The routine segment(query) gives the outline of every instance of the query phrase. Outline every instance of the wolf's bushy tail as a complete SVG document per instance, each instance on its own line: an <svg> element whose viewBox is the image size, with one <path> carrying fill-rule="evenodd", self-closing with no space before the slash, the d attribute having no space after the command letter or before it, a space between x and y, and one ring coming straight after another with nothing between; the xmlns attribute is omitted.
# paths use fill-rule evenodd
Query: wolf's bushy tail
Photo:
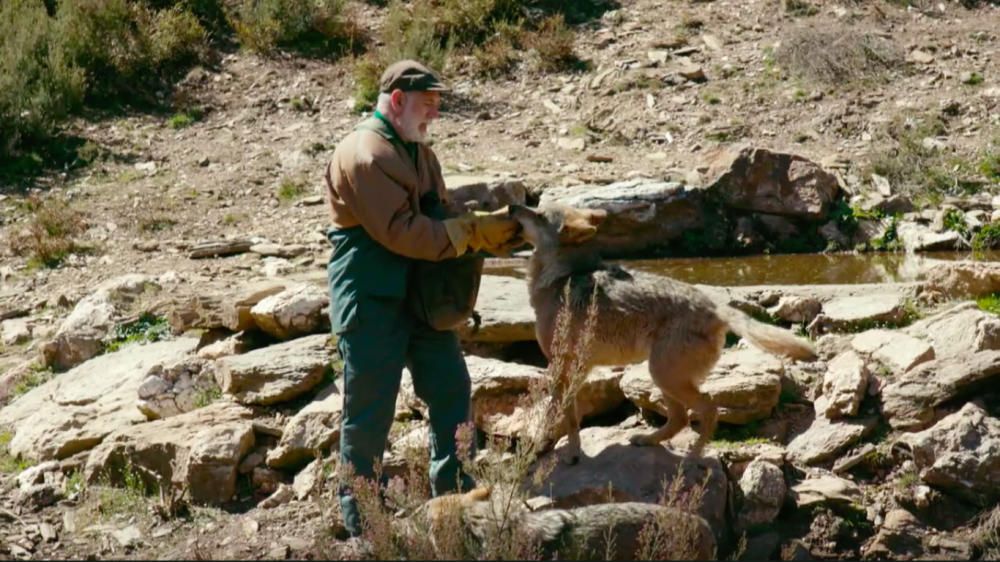
<svg viewBox="0 0 1000 562"><path fill-rule="evenodd" d="M811 360L816 358L816 353L812 345L804 339L796 336L788 330L760 322L752 318L743 312L728 305L719 305L717 309L717 315L729 326L730 330L766 351L774 354L781 355L800 360Z"/></svg>

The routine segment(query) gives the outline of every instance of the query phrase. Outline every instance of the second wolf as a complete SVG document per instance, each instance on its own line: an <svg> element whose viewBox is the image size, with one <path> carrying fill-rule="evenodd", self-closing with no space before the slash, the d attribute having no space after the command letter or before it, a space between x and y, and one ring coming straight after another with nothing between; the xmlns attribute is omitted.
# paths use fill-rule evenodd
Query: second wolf
<svg viewBox="0 0 1000 562"><path fill-rule="evenodd" d="M521 223L524 238L535 248L528 267L530 302L536 316L536 335L543 352L551 363L560 346L555 343L558 336L564 344L582 339L589 309L596 315L584 372L597 365L621 365L648 361L651 378L663 394L668 411L668 423L651 433L632 435L631 442L636 445L655 445L671 438L687 425L689 408L700 417L700 436L694 450L698 453L714 433L718 415L716 405L698 389L721 355L728 330L769 352L797 359L813 359L816 354L809 343L788 331L753 320L744 313L711 298L694 287L673 279L630 270L603 262L595 249L583 243L593 237L606 215L606 211L553 206L540 211L512 205L509 215ZM579 419L574 397L567 397L564 413L569 444L562 458L575 464L580 454ZM563 372L552 403L559 403L568 382L569 373ZM557 335L558 316L563 307L570 314L561 334Z"/></svg>

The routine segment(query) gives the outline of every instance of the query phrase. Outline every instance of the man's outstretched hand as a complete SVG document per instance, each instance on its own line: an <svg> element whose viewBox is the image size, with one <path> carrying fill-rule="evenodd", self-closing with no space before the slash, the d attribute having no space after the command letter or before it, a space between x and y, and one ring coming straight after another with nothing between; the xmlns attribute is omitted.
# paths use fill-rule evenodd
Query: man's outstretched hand
<svg viewBox="0 0 1000 562"><path fill-rule="evenodd" d="M506 207L493 212L478 212L468 213L458 217L444 220L444 222L449 238L456 250L456 254L460 256L467 251L483 251L497 255L508 255L510 251L523 243L519 235L520 225L516 220L509 218Z"/></svg>

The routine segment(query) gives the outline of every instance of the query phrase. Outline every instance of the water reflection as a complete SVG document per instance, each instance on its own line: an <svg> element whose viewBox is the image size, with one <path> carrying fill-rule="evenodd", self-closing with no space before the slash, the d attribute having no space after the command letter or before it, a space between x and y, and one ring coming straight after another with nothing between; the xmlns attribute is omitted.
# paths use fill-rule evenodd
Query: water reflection
<svg viewBox="0 0 1000 562"><path fill-rule="evenodd" d="M964 252L936 252L920 254L888 253L844 254L804 254L764 255L722 258L679 258L618 261L623 265L639 270L668 276L690 283L730 286L777 284L851 284L914 281L921 280L926 271L940 260L953 260L974 259L982 261L1000 261L1000 252L989 252L975 256Z"/></svg>

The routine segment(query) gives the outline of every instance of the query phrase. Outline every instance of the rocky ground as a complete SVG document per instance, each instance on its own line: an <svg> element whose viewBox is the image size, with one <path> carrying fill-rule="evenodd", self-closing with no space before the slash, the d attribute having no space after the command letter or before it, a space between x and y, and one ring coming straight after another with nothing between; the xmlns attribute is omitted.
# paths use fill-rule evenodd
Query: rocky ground
<svg viewBox="0 0 1000 562"><path fill-rule="evenodd" d="M175 131L163 116L133 115L72 125L103 156L83 171L41 178L36 195L65 197L84 217L86 251L55 269L35 268L4 244L0 248L0 405L0 557L334 558L358 555L337 538L339 514L329 498L329 474L310 459L337 443L340 406L335 352L327 333L323 268L327 255L320 173L336 142L355 124L349 63L231 53L186 77L179 90L207 109L202 121ZM479 207L555 201L610 210L597 242L609 257L775 250L810 236L831 249L875 248L895 237L906 251L967 247L973 233L997 217L988 176L965 177L973 192L921 210L919 192L872 177L869 162L896 143L888 133L900 120L943 119L947 126L920 140L957 162L977 162L998 137L1000 90L996 72L999 11L990 5L970 11L953 2L909 10L890 3L825 2L816 15L796 16L766 1L692 3L633 0L578 29L577 53L592 67L587 72L544 75L527 68L514 79L487 82L457 67L448 78L456 89L434 131L435 146L455 196ZM655 502L662 477L681 472L690 483L712 477L699 511L713 527L725 554L747 533L746 557L996 557L999 403L993 389L1000 366L1000 320L968 300L1000 291L1000 275L991 265L933 264L919 283L847 286L719 288L737 307L813 337L823 356L815 363L785 363L739 343L728 350L704 388L722 406L724 426L705 459L681 463L686 436L659 450L624 447L630 433L659 420L663 407L641 366L598 371L583 390L585 461L552 474L549 495L566 507L593 501L610 481L619 498ZM479 302L479 322L462 332L474 381L475 420L481 435L520 435L525 421L517 403L543 373L518 259L490 261ZM833 86L776 73L773 55L801 27L870 29L899 48L901 62L880 80ZM404 384L387 467L404 474L408 443L424 444L423 406ZM1 191L0 228L8 241L33 219L23 193ZM836 214L844 205L908 213L896 222L869 215L851 223ZM381 9L364 5L358 16L377 27ZM168 481L163 497L145 497L139 488ZM184 490L192 506L170 496Z"/></svg>

